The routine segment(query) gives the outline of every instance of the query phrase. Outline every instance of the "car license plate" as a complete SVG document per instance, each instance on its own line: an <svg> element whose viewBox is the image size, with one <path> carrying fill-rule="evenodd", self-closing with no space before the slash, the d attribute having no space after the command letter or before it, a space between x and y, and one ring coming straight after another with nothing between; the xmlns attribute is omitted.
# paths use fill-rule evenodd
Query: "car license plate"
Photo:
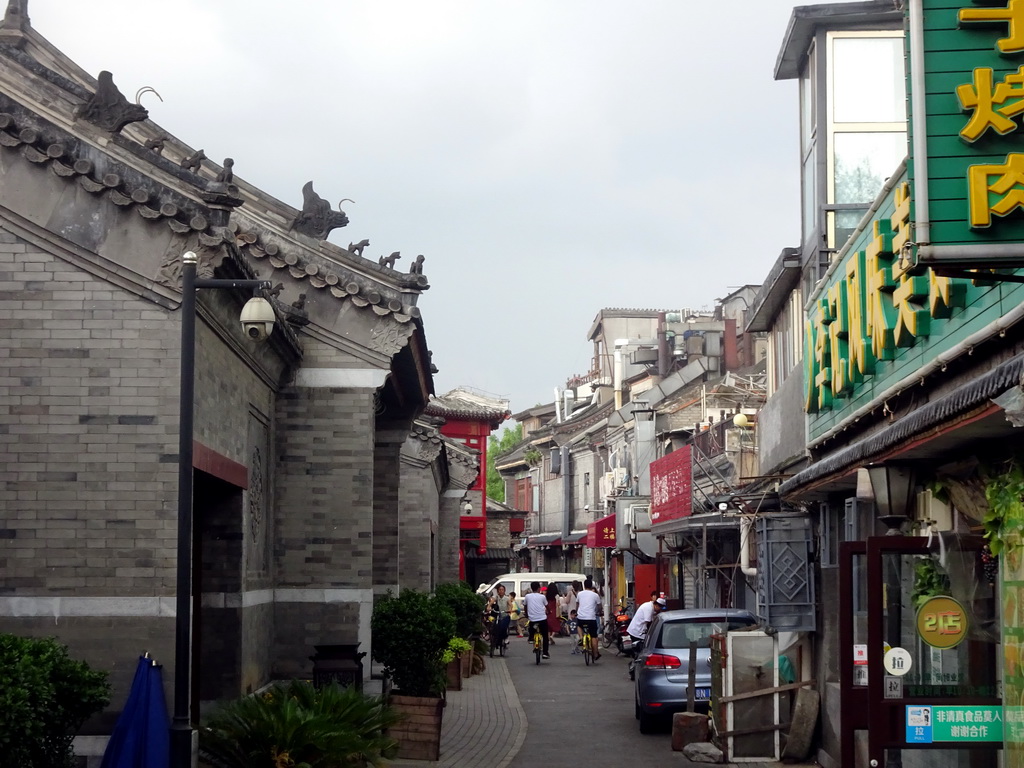
<svg viewBox="0 0 1024 768"><path fill-rule="evenodd" d="M695 700L706 700L710 699L710 688L705 687L703 688L695 688Z"/></svg>

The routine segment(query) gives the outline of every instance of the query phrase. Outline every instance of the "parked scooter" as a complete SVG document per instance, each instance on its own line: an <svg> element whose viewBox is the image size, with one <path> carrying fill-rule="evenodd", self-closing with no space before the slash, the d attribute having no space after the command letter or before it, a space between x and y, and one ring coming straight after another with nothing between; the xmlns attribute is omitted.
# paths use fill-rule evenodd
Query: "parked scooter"
<svg viewBox="0 0 1024 768"><path fill-rule="evenodd" d="M615 643L618 654L627 655L631 655L633 648L632 638L627 631L631 618L624 608L614 616L615 626Z"/></svg>

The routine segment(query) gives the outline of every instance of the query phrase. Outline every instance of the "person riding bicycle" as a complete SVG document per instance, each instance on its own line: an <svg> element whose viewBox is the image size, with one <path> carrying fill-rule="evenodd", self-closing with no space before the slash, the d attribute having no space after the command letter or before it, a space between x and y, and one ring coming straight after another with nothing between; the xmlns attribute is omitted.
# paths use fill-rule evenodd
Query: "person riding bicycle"
<svg viewBox="0 0 1024 768"><path fill-rule="evenodd" d="M510 619L509 614L509 598L505 593L506 589L503 584L499 584L492 596L488 604L488 611L496 613L496 619L494 628L496 645L505 642L508 632L509 623Z"/></svg>
<svg viewBox="0 0 1024 768"><path fill-rule="evenodd" d="M532 581L531 586L531 592L525 595L522 601L531 627L530 635L531 639L534 632L539 632L542 636L542 658L546 659L550 658L548 651L549 647L547 613L548 600L541 590L540 581Z"/></svg>
<svg viewBox="0 0 1024 768"><path fill-rule="evenodd" d="M577 622L589 632L592 657L596 662L601 656L598 647L598 620L602 609L601 598L596 590L592 579L588 578L584 583L584 590L577 595Z"/></svg>

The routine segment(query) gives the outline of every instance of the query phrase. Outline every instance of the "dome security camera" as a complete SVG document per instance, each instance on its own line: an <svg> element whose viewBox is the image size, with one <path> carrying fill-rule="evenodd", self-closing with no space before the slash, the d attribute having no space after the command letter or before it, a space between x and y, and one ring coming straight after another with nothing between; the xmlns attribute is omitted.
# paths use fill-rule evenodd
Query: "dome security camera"
<svg viewBox="0 0 1024 768"><path fill-rule="evenodd" d="M257 342L266 341L271 335L273 331L276 317L273 307L265 298L255 297L248 300L241 311L240 320L243 332L248 339Z"/></svg>

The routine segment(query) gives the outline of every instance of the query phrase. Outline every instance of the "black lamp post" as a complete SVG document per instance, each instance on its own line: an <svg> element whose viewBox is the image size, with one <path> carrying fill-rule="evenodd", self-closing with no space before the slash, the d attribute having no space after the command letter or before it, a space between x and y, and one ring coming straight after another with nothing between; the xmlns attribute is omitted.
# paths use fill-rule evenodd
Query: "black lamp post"
<svg viewBox="0 0 1024 768"><path fill-rule="evenodd" d="M912 468L906 465L880 464L866 467L879 513L878 518L888 529L886 535L900 535L900 528L909 518L908 512L912 509L913 495L915 490L914 475Z"/></svg>
<svg viewBox="0 0 1024 768"><path fill-rule="evenodd" d="M193 488L193 438L196 290L201 289L269 289L270 281L197 278L198 257L191 250L182 255L181 354L179 430L178 516L176 591L174 703L170 735L170 768L192 768L192 732L190 711L191 655L191 579ZM243 308L242 317L243 330L248 337L258 341L265 340L273 330L274 310L264 298L254 298Z"/></svg>

